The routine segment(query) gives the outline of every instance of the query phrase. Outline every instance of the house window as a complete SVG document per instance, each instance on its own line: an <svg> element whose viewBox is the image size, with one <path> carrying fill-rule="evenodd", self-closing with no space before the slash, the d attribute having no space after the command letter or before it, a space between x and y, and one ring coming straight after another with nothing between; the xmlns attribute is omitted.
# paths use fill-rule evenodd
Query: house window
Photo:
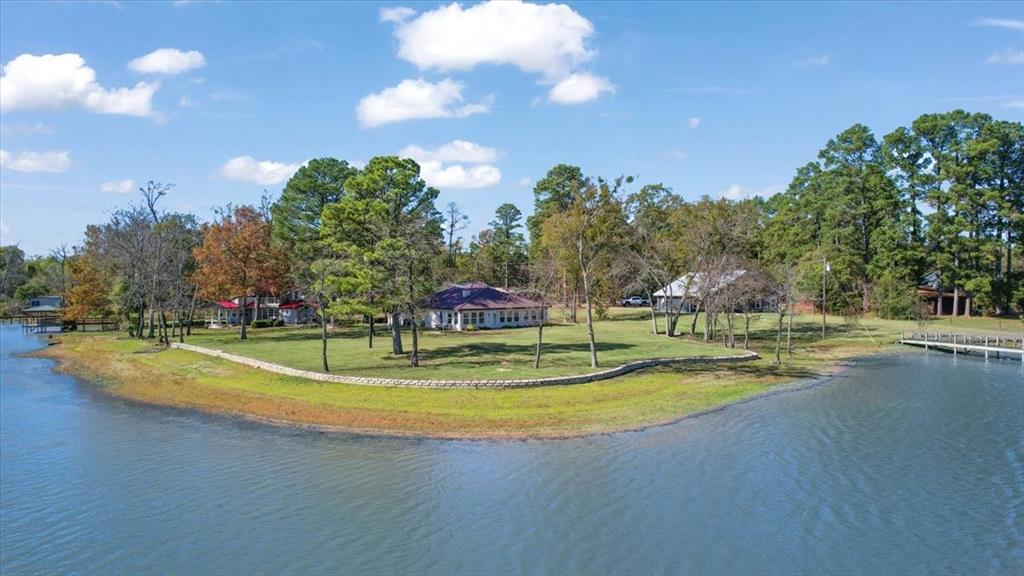
<svg viewBox="0 0 1024 576"><path fill-rule="evenodd" d="M504 311L500 311L499 314L499 322L501 323L505 323L505 313Z"/></svg>

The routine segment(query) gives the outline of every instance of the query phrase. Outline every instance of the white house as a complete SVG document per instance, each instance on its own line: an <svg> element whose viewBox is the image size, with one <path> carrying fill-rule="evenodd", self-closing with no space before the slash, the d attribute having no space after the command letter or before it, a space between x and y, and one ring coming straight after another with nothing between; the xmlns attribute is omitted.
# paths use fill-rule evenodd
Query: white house
<svg viewBox="0 0 1024 576"><path fill-rule="evenodd" d="M316 319L315 307L312 303L308 303L300 298L292 298L284 299L274 296L248 296L212 302L211 328L226 325L238 325L243 315L249 323L255 320L280 320L286 325L302 324L311 322ZM258 315L256 311L257 297L259 305Z"/></svg>
<svg viewBox="0 0 1024 576"><path fill-rule="evenodd" d="M427 301L428 312L422 323L425 327L435 329L464 330L471 327L481 329L503 328L529 326L548 320L548 307L541 303L490 286L480 281L464 284L458 284L434 293Z"/></svg>
<svg viewBox="0 0 1024 576"><path fill-rule="evenodd" d="M724 274L717 280L707 279L700 273L689 273L685 274L666 286L653 293L656 309L663 311L669 306L669 310L675 312L690 313L694 311L702 291L717 291L734 282L744 274L745 270L737 269ZM703 286L704 282L715 282L715 286Z"/></svg>

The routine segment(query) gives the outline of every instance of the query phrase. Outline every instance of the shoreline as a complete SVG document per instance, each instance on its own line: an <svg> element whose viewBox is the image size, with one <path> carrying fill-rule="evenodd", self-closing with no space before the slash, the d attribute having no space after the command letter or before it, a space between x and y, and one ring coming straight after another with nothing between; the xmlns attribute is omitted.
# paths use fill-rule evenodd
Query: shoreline
<svg viewBox="0 0 1024 576"><path fill-rule="evenodd" d="M854 364L858 359L880 353L880 349L864 350L836 359L813 359L814 373L796 377L759 374L775 367L757 366L752 376L727 365L706 367L702 370L682 371L647 369L609 381L542 388L547 390L574 389L583 392L617 392L627 386L615 387L614 383L628 379L659 382L670 381L672 390L707 389L709 380L712 388L741 385L741 391L717 398L700 398L666 409L662 405L652 412L641 405L645 398L638 394L635 405L628 402L612 412L620 421L583 422L516 419L516 413L490 420L461 415L446 417L442 414L428 413L416 419L411 406L395 404L377 414L356 408L314 404L286 396L270 396L243 387L214 389L203 383L166 373L160 382L146 381L140 385L137 379L122 374L124 367L138 377L139 363L166 352L143 349L123 354L106 363L95 354L79 353L64 341L60 346L44 346L27 354L53 360L52 370L69 375L107 396L142 405L166 407L238 419L265 425L303 429L313 432L364 436L482 441L487 440L560 440L645 430L720 411L730 406L775 394L804 389L825 383ZM471 390L461 393L523 395L535 389ZM445 389L405 389L418 394L447 395L458 391ZM203 359L213 362L215 371L233 371L216 363L231 364L224 359ZM573 412L575 405L570 399L557 406ZM255 368L233 365L234 369L262 372ZM358 387L373 390L392 390L396 388ZM583 405L578 411L586 413L587 407ZM742 386L746 379L756 382ZM479 401L494 397L480 396Z"/></svg>

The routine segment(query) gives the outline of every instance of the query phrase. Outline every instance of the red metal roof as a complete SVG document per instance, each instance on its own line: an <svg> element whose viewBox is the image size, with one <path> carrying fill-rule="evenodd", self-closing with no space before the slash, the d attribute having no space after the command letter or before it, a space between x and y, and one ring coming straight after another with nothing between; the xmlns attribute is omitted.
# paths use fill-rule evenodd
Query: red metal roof
<svg viewBox="0 0 1024 576"><path fill-rule="evenodd" d="M236 309L240 307L240 305L234 302L229 300L223 301L216 301L215 303L216 305L226 309ZM246 303L246 308L254 308L255 302L251 301Z"/></svg>

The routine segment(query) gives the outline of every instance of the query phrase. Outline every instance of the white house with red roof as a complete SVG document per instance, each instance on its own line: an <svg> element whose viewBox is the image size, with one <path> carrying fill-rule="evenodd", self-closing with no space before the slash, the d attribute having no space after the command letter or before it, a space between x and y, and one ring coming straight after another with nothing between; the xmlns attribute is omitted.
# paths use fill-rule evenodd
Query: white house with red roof
<svg viewBox="0 0 1024 576"><path fill-rule="evenodd" d="M533 326L548 319L548 307L542 303L493 287L481 282L472 282L463 284L457 284L436 292L429 297L426 304L428 311L423 321L423 325L428 328L446 330L486 329Z"/></svg>
<svg viewBox="0 0 1024 576"><path fill-rule="evenodd" d="M308 323L315 320L316 315L314 306L300 298L282 298L274 296L248 296L212 302L211 327L227 325L238 325L243 315L248 322L255 320L279 320L286 325L292 325Z"/></svg>

